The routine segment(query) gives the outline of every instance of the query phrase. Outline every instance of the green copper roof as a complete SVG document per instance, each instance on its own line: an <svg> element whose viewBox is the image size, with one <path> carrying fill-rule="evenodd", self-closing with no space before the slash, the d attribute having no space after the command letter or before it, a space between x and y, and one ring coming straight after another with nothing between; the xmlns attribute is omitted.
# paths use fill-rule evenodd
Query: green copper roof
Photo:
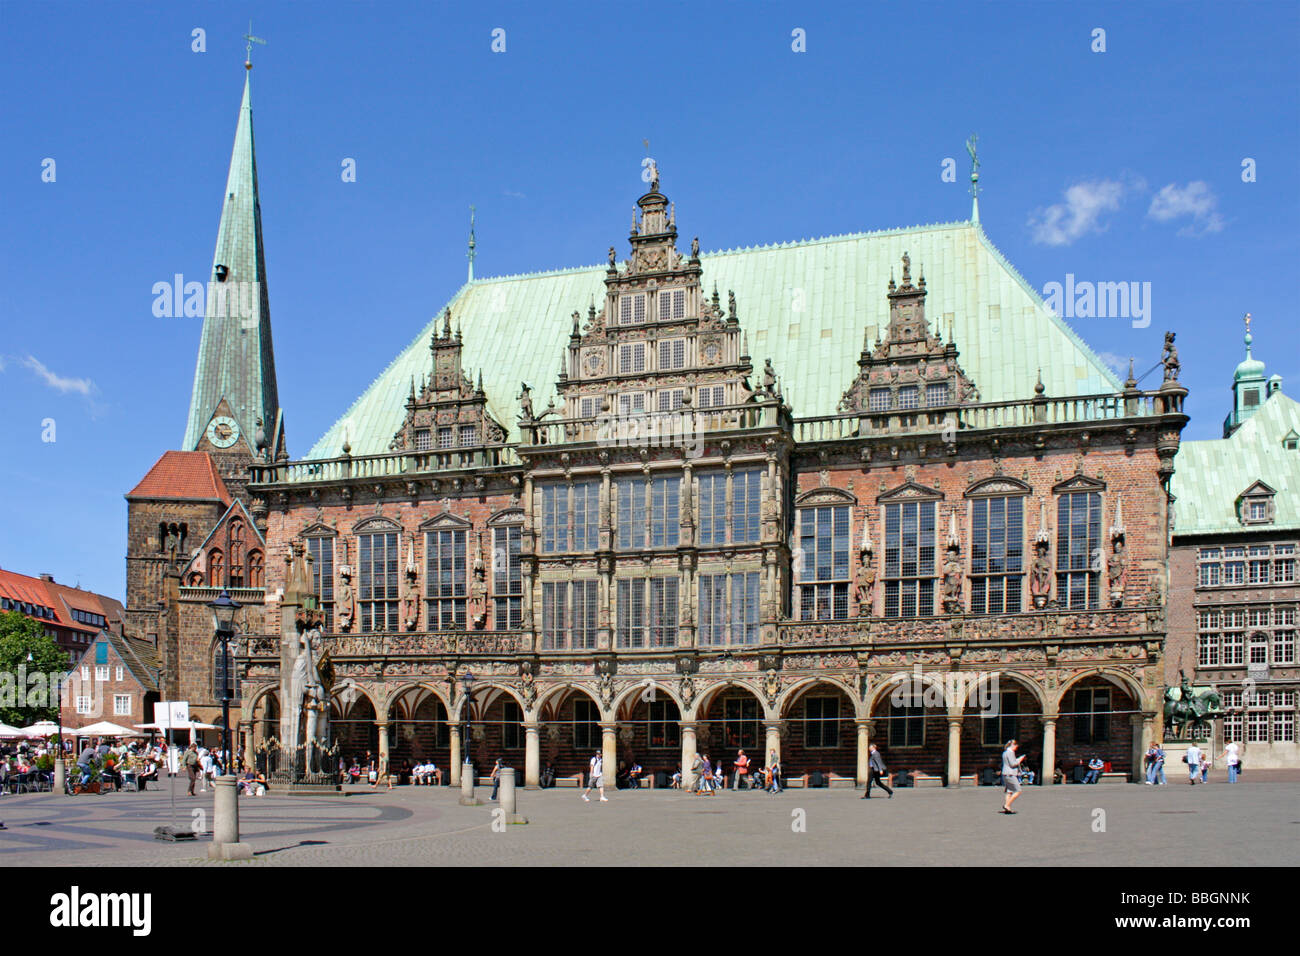
<svg viewBox="0 0 1300 956"><path fill-rule="evenodd" d="M962 366L975 380L983 402L1031 398L1040 368L1049 397L1121 391L1118 378L1043 301L988 240L978 223L963 222L858 234L711 253L701 256L704 290L735 291L739 317L757 370L770 357L795 416L831 415L854 378L865 330L888 327L887 282L906 251L927 284L926 314L946 339L951 321ZM534 387L534 407L540 411L556 393L555 382L576 309L585 316L588 303L604 304L604 265L555 272L477 280L464 286L449 303L453 321L464 330L464 363L474 376L481 367L491 411L517 441L518 392L524 380ZM430 372L429 338L439 317L435 316L310 451L308 458L338 457L346 436L354 456L384 453L403 420L410 381Z"/></svg>
<svg viewBox="0 0 1300 956"><path fill-rule="evenodd" d="M258 417L263 419L268 436L275 426L278 402L258 193L249 82L247 71L211 273L188 422L182 450L195 450L221 399L226 398L251 449ZM228 302L224 311L211 290L223 286ZM217 265L224 265L227 271L224 284L217 281Z"/></svg>
<svg viewBox="0 0 1300 956"><path fill-rule="evenodd" d="M1237 497L1259 480L1274 489L1274 523L1269 528L1300 529L1300 451L1284 448L1283 439L1292 429L1300 433L1300 403L1277 391L1228 438L1183 442L1175 459L1176 472L1170 487L1177 499L1174 535L1230 533L1243 531L1236 510Z"/></svg>

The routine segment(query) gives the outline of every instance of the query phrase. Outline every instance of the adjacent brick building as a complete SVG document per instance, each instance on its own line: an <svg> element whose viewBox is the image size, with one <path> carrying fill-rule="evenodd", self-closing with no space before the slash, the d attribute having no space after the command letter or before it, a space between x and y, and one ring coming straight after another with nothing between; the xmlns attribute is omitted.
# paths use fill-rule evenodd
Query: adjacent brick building
<svg viewBox="0 0 1300 956"><path fill-rule="evenodd" d="M20 613L39 622L46 632L69 656L69 662L78 659L101 631L106 628L120 634L124 627L124 610L120 602L110 597L56 582L51 574L44 573L34 577L0 568L0 610Z"/></svg>

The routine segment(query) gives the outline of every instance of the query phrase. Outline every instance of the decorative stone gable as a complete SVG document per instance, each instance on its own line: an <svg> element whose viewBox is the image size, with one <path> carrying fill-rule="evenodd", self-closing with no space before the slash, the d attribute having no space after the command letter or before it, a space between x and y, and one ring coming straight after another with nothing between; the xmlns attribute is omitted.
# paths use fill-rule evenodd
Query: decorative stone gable
<svg viewBox="0 0 1300 956"><path fill-rule="evenodd" d="M505 441L506 433L499 423L488 414L481 373L476 386L462 368L462 335L459 329L452 333L450 309L446 309L441 335L436 328L430 342L431 374L420 382L418 393L412 379L405 420L393 439L389 449L421 452L498 445Z"/></svg>
<svg viewBox="0 0 1300 956"><path fill-rule="evenodd" d="M725 311L716 288L709 297L704 294L698 239L692 242L689 257L683 257L676 249L677 232L673 207L659 190L657 176L650 191L638 199L630 237L631 255L620 267L614 247L610 248L603 309L590 304L585 324L576 310L558 385L565 419L590 419L603 414L622 415L732 406L748 403L757 392L748 381L753 369L737 312L735 293L729 293ZM761 393L775 395L775 373L771 373Z"/></svg>
<svg viewBox="0 0 1300 956"><path fill-rule="evenodd" d="M873 347L866 339L858 363L860 372L840 402L841 411L915 414L915 424L936 424L943 416L927 410L946 409L979 401L978 389L958 363L958 351L952 340L944 344L940 335L933 334L925 314L926 285L923 274L913 285L908 254L904 253L902 259L902 285L896 285L892 275L889 284L890 317L884 340L878 335Z"/></svg>

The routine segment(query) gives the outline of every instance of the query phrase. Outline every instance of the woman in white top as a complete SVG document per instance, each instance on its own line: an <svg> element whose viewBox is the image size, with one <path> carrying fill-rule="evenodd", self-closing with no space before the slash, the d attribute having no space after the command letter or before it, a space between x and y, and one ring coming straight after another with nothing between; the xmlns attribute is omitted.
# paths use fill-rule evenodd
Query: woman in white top
<svg viewBox="0 0 1300 956"><path fill-rule="evenodd" d="M1231 742L1226 745L1224 752L1220 756L1226 758L1228 773L1228 782L1236 784L1239 771L1240 763L1239 745L1235 742Z"/></svg>

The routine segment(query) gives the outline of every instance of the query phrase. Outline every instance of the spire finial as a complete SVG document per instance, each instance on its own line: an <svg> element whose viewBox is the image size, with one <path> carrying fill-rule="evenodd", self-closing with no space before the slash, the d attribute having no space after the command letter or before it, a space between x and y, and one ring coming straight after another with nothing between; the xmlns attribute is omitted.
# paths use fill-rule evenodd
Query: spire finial
<svg viewBox="0 0 1300 956"><path fill-rule="evenodd" d="M451 328L450 321L451 315L449 306L445 308L444 315L444 338L450 338L451 334Z"/></svg>
<svg viewBox="0 0 1300 956"><path fill-rule="evenodd" d="M1253 341L1253 337L1251 333L1250 328L1252 317L1251 313L1246 313L1244 317L1245 327L1245 333L1244 340L1247 350L1247 358L1251 358L1251 346Z"/></svg>
<svg viewBox="0 0 1300 956"><path fill-rule="evenodd" d="M471 218L467 257L468 259L468 282L474 282L474 262L476 255L475 220L475 213L476 207L470 204Z"/></svg>
<svg viewBox="0 0 1300 956"><path fill-rule="evenodd" d="M251 50L254 43L261 45L266 45L266 40L252 34L251 19L249 22L248 33L243 36L246 41L246 57L245 66L246 70L251 70L252 66L251 61Z"/></svg>
<svg viewBox="0 0 1300 956"><path fill-rule="evenodd" d="M970 192L973 198L972 215L972 222L979 223L979 217L978 196L980 191L979 182L979 168L980 164L977 155L977 134L972 133L965 144L971 159L971 173L970 177L971 183Z"/></svg>

